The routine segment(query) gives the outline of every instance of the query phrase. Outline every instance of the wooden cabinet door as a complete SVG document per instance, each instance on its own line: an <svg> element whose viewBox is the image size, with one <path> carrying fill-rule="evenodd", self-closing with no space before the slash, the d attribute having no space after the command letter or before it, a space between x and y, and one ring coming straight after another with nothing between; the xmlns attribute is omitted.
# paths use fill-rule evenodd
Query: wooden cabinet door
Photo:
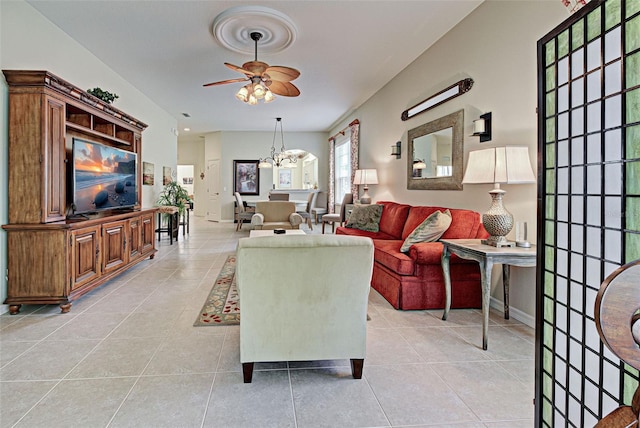
<svg viewBox="0 0 640 428"><path fill-rule="evenodd" d="M71 289L73 290L97 278L101 275L100 257L100 242L101 226L97 226L81 229L71 232L71 241L72 245L71 258Z"/></svg>
<svg viewBox="0 0 640 428"><path fill-rule="evenodd" d="M154 221L154 215L155 214L151 213L141 215L141 229L142 253L145 254L150 251L152 251L155 247L154 248L155 240L154 242L155 237L154 230L155 232Z"/></svg>
<svg viewBox="0 0 640 428"><path fill-rule="evenodd" d="M131 261L141 256L142 248L142 232L141 217L136 217L129 220L129 245L128 243L129 251L129 260Z"/></svg>
<svg viewBox="0 0 640 428"><path fill-rule="evenodd" d="M128 263L127 244L128 246L127 235L128 220L122 220L103 224L102 229L102 245L103 253L102 257L103 265L103 272L106 273L116 270Z"/></svg>
<svg viewBox="0 0 640 428"><path fill-rule="evenodd" d="M42 190L42 223L65 220L66 189L65 148L65 103L52 97L45 97L44 108L44 118L43 153L41 158L43 175Z"/></svg>

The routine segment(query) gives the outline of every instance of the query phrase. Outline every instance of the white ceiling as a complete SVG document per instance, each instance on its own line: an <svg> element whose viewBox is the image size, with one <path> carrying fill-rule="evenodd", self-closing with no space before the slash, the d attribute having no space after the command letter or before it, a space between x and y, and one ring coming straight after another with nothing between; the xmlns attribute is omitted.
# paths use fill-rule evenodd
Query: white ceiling
<svg viewBox="0 0 640 428"><path fill-rule="evenodd" d="M283 117L284 131L327 131L341 118L363 103L480 4L483 0L344 1L198 1L142 0L112 1L88 0L27 0L32 6L178 120L181 135L197 134L222 130L264 131L273 129L275 117ZM300 70L301 76L293 82L302 91L298 98L279 97L270 104L247 105L235 99L234 95L243 83L203 88L203 83L243 77L224 66L224 62L240 65L253 59L253 55L241 54L222 47L213 37L212 24L216 16L227 9L238 5L254 5L268 7L286 14L297 26L297 37L292 46L279 53L261 55L258 44L258 59L272 65L286 65ZM186 127L192 128L188 134L182 130ZM190 118L183 117L182 113L191 114ZM245 22L249 30L252 22Z"/></svg>

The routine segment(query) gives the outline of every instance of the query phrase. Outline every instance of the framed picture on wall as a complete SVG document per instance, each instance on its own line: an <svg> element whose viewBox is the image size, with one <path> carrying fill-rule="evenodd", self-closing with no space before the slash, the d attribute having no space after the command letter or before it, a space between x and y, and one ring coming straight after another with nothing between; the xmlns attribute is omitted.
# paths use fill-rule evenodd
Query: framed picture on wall
<svg viewBox="0 0 640 428"><path fill-rule="evenodd" d="M242 195L259 195L259 179L258 160L233 160L233 166L234 192L238 192Z"/></svg>
<svg viewBox="0 0 640 428"><path fill-rule="evenodd" d="M154 164L152 163L147 162L143 162L143 185L154 185Z"/></svg>
<svg viewBox="0 0 640 428"><path fill-rule="evenodd" d="M171 167L163 166L163 185L165 185L171 182L172 180L172 171Z"/></svg>
<svg viewBox="0 0 640 428"><path fill-rule="evenodd" d="M291 188L292 177L292 173L291 169L280 169L279 171L278 178L278 182L279 188Z"/></svg>

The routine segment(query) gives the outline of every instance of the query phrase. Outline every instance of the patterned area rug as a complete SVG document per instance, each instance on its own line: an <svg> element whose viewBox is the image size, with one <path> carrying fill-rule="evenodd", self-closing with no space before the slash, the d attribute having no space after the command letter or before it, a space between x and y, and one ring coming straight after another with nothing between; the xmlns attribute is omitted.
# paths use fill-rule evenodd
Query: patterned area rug
<svg viewBox="0 0 640 428"><path fill-rule="evenodd" d="M235 278L236 257L233 255L227 258L217 278L209 295L193 326L237 325L240 323L240 313L238 295Z"/></svg>

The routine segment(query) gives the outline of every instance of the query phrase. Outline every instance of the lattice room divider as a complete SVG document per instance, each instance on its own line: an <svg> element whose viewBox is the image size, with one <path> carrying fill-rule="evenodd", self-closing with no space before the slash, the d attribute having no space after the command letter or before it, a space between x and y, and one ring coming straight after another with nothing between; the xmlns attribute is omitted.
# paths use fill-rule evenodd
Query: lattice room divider
<svg viewBox="0 0 640 428"><path fill-rule="evenodd" d="M602 280L620 265L640 258L640 0L593 0L538 42L538 134L539 144L537 323L536 328L536 427L591 427L603 416L621 404L629 404L638 382L638 372L622 362L600 342L594 321L594 301Z"/></svg>

